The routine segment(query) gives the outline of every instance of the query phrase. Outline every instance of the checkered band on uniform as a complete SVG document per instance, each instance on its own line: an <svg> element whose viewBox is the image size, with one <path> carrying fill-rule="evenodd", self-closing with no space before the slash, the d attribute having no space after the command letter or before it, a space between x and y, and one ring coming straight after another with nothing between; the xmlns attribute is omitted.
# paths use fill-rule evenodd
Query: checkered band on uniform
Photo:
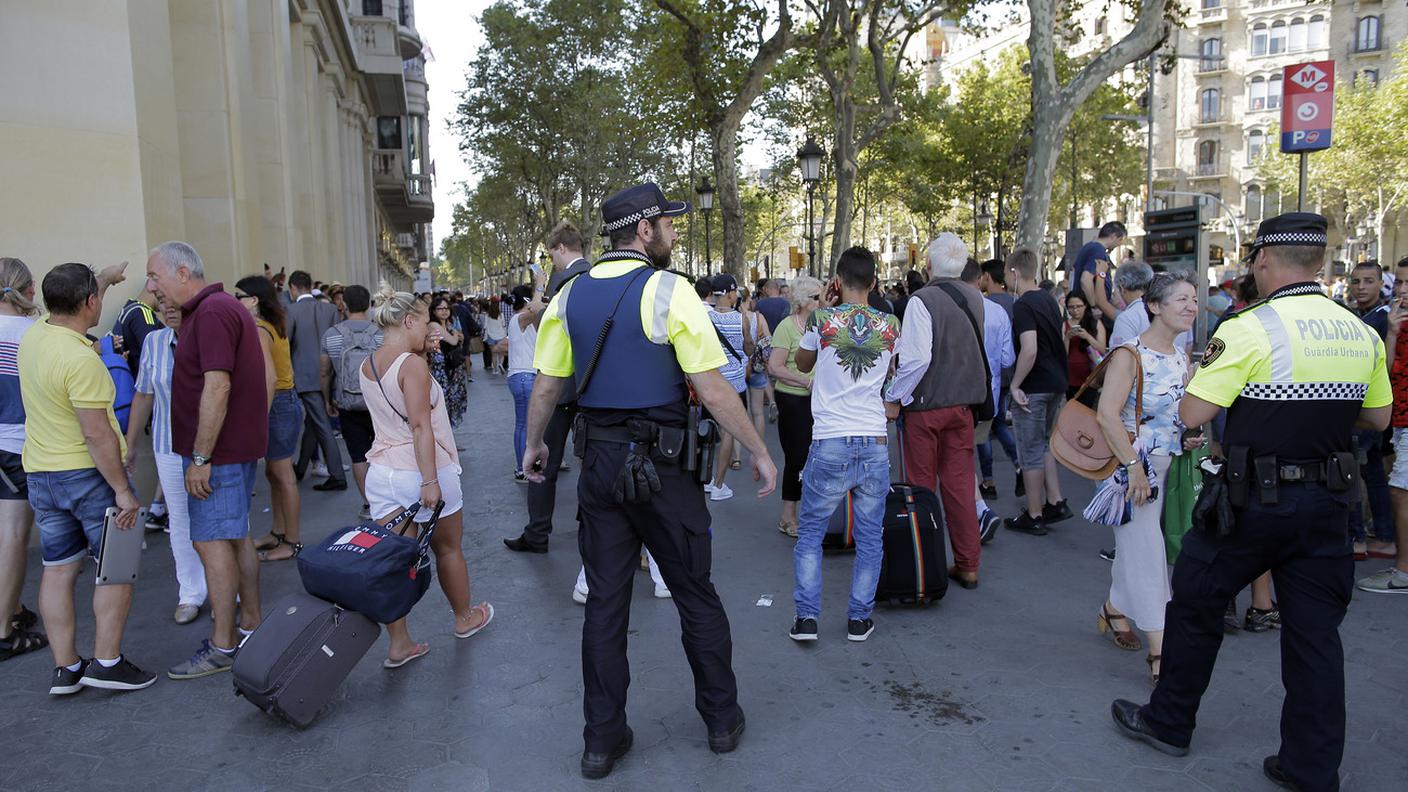
<svg viewBox="0 0 1408 792"><path fill-rule="evenodd" d="M1285 232L1268 234L1255 239L1253 247L1260 247L1284 245L1319 246L1327 246L1328 239L1326 234L1321 232Z"/></svg>
<svg viewBox="0 0 1408 792"><path fill-rule="evenodd" d="M1247 398L1274 401L1315 401L1338 400L1362 402L1366 397L1369 384L1349 382L1293 382L1291 383L1248 383L1244 385L1240 395Z"/></svg>
<svg viewBox="0 0 1408 792"><path fill-rule="evenodd" d="M661 214L662 210L659 206L652 206L644 209L621 218L604 224L605 230L609 232L617 230L634 225L642 220L648 220Z"/></svg>

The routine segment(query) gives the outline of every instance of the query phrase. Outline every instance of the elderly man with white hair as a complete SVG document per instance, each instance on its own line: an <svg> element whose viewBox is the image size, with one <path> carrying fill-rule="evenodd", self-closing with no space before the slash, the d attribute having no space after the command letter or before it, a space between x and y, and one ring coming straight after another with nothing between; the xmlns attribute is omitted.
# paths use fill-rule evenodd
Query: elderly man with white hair
<svg viewBox="0 0 1408 792"><path fill-rule="evenodd" d="M904 412L905 467L910 482L936 489L942 499L955 560L947 574L966 589L976 588L981 550L979 526L973 503L976 488L975 471L974 409L990 399L982 330L983 294L960 278L968 259L967 247L956 234L944 232L927 246L928 284L912 294L905 312L898 350L899 370L886 396L887 413L893 418Z"/></svg>

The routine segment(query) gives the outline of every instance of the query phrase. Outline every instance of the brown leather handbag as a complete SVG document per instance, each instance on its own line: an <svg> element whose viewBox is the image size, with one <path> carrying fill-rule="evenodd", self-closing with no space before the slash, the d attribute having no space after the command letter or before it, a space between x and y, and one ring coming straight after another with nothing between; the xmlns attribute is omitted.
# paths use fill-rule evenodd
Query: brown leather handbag
<svg viewBox="0 0 1408 792"><path fill-rule="evenodd" d="M1136 391L1135 418L1136 428L1142 421L1143 372L1141 359L1135 347L1123 345L1110 352L1095 369L1077 392L1063 407L1057 419L1050 443L1050 450L1057 461L1080 476L1097 481L1108 478L1121 463L1100 428L1097 412L1079 401L1080 395L1103 376L1104 368L1121 348L1134 354L1135 366L1134 386ZM1132 442L1135 436L1132 432L1130 438Z"/></svg>

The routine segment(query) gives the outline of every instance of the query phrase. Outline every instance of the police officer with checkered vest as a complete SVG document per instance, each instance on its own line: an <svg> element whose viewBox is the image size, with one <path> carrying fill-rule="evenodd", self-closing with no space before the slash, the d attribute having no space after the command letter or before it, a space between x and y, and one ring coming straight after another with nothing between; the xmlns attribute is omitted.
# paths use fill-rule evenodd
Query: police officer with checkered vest
<svg viewBox="0 0 1408 792"><path fill-rule="evenodd" d="M1282 620L1281 660L1284 688L1280 751L1264 759L1264 774L1283 787L1308 791L1336 790L1345 737L1344 655L1338 630L1352 595L1353 567L1348 521L1351 504L1360 498L1359 474L1353 440L1356 427L1382 431L1389 423L1392 398L1383 343L1357 316L1325 296L1314 279L1323 266L1327 241L1325 217L1310 213L1288 213L1262 222L1247 259L1263 299L1223 319L1187 389L1179 411L1185 426L1201 426L1227 407L1222 477L1207 479L1198 510L1220 495L1224 503L1204 517L1196 517L1174 568L1160 678L1147 706L1116 699L1111 710L1116 723L1126 734L1176 757L1188 753L1200 700L1209 683L1223 635L1222 617L1230 599L1264 571L1271 570Z"/></svg>
<svg viewBox="0 0 1408 792"><path fill-rule="evenodd" d="M672 218L690 211L688 202L668 201L658 186L649 182L620 191L602 204L604 230L612 247L589 270L565 284L547 307L540 323L534 363L539 373L530 399L524 469L530 480L541 481L549 452L542 436L563 389L576 376L579 413L576 429L577 456L584 458L578 485L579 544L589 588L582 639L585 729L581 771L588 778L604 778L631 747L633 736L624 716L628 684L627 633L632 586L642 544L651 552L680 612L683 645L695 678L696 707L706 724L710 749L721 754L735 749L745 726L731 663L732 646L728 619L710 578L712 533L703 490L716 433L690 404L690 387L721 428L736 437L751 453L760 499L773 491L777 471L737 395L718 370L726 361L713 326L688 281L667 269L676 234Z"/></svg>

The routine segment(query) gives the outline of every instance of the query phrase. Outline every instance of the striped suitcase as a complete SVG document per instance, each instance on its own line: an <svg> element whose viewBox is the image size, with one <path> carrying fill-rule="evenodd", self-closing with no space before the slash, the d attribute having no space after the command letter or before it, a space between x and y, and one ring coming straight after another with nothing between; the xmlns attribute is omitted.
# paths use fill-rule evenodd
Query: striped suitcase
<svg viewBox="0 0 1408 792"><path fill-rule="evenodd" d="M875 600L892 604L925 605L942 599L948 588L947 564L942 503L934 492L921 486L901 482L892 484L887 498L883 529L884 554Z"/></svg>

